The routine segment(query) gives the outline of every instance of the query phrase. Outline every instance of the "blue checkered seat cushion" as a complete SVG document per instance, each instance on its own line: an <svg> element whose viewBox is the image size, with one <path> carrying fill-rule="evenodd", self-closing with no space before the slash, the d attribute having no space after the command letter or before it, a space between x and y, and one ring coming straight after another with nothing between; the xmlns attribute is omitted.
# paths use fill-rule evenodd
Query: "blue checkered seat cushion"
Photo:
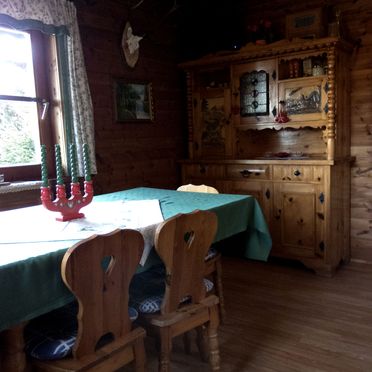
<svg viewBox="0 0 372 372"><path fill-rule="evenodd" d="M34 319L25 327L25 351L30 357L41 360L52 360L61 359L71 354L76 339L78 326L76 317L78 309L77 301ZM134 307L129 307L129 316L133 322L139 316L137 311Z"/></svg>
<svg viewBox="0 0 372 372"><path fill-rule="evenodd" d="M158 265L151 269L139 274L135 275L131 283L130 290L130 304L137 309L141 313L156 313L160 310L165 291L165 270L164 265ZM214 285L213 282L205 278L203 280L207 292L211 291ZM187 296L182 299L181 303L187 303L191 297Z"/></svg>
<svg viewBox="0 0 372 372"><path fill-rule="evenodd" d="M218 254L218 253L217 249L212 246L208 251L208 252L204 260L207 261L217 256Z"/></svg>

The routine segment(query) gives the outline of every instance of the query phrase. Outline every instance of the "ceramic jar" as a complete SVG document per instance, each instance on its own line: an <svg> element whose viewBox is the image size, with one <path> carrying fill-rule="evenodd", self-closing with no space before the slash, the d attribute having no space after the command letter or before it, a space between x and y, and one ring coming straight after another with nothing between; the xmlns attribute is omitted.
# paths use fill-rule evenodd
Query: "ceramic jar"
<svg viewBox="0 0 372 372"><path fill-rule="evenodd" d="M312 71L313 76L317 76L324 75L324 68L322 66L318 65L314 65Z"/></svg>

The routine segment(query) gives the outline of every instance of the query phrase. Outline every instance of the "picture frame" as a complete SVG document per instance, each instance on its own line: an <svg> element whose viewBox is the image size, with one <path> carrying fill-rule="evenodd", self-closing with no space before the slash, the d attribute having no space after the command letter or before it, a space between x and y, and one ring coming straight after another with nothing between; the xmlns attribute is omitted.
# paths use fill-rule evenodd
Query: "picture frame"
<svg viewBox="0 0 372 372"><path fill-rule="evenodd" d="M325 36L325 24L324 13L322 8L316 8L293 14L286 15L286 37L289 41L294 38L303 38L310 39L319 38Z"/></svg>
<svg viewBox="0 0 372 372"><path fill-rule="evenodd" d="M114 84L115 118L117 122L152 122L154 119L154 115L152 91L152 84L147 82L134 82L121 79L114 80Z"/></svg>
<svg viewBox="0 0 372 372"><path fill-rule="evenodd" d="M293 121L311 121L313 120L322 121L327 119L327 98L326 78L322 77L312 77L314 78L299 79L292 81L279 82L278 93L279 102L285 102L285 107L288 117Z"/></svg>

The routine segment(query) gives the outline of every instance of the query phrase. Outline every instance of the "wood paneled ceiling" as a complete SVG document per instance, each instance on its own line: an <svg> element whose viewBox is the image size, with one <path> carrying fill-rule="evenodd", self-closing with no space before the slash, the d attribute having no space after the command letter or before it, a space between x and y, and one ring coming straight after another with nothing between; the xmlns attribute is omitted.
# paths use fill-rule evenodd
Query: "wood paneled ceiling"
<svg viewBox="0 0 372 372"><path fill-rule="evenodd" d="M142 18L146 15L146 22L136 24L136 28L139 35L144 35L155 43L176 47L178 51L179 59L184 60L196 58L204 54L224 49L232 49L234 45L241 44L244 40L245 10L250 1L245 0L236 0L232 1L222 0L72 0L78 9L82 7L106 7L122 5L123 11L128 19Z"/></svg>

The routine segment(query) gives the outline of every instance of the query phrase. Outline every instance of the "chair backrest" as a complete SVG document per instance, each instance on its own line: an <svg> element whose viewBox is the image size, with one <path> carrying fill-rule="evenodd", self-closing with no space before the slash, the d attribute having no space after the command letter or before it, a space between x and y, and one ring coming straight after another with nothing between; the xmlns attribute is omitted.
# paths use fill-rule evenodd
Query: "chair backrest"
<svg viewBox="0 0 372 372"><path fill-rule="evenodd" d="M205 184L200 185L186 184L188 185L183 185L177 188L177 191L195 192L210 193L218 194L219 193L217 189L211 186L203 185Z"/></svg>
<svg viewBox="0 0 372 372"><path fill-rule="evenodd" d="M157 227L155 238L155 249L165 264L166 272L166 289L161 309L162 314L168 313L174 311L178 308L180 303L185 297L191 296L191 303L197 303L205 297L205 288L203 284L204 264L204 259L210 246L214 239L217 229L217 217L214 212L198 210L187 214L179 214L165 221Z"/></svg>
<svg viewBox="0 0 372 372"><path fill-rule="evenodd" d="M65 253L61 268L63 280L77 298L79 304L78 321L78 335L73 351L73 356L78 358L84 355L94 353L98 341L105 335L111 335L115 340L126 335L131 329L131 324L128 313L129 285L139 263L143 250L144 243L142 235L138 231L126 229L122 230L117 229L111 233L104 235L96 235L76 244Z"/></svg>

